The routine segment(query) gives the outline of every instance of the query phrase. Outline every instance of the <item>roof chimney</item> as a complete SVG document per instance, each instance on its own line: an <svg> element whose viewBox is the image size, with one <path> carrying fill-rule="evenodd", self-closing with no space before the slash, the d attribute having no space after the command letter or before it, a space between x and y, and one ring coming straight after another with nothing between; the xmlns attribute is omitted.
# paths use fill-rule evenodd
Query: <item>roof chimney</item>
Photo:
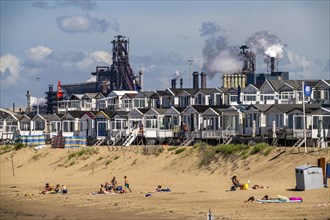
<svg viewBox="0 0 330 220"><path fill-rule="evenodd" d="M197 71L196 71L192 73L193 77L193 89L198 89L199 87L199 82L198 77L199 79L198 75L199 75Z"/></svg>
<svg viewBox="0 0 330 220"><path fill-rule="evenodd" d="M202 71L200 75L201 77L201 88L207 88L206 83L207 85L206 80L207 82L206 77L207 74L203 72Z"/></svg>
<svg viewBox="0 0 330 220"><path fill-rule="evenodd" d="M271 69L271 73L275 72L275 57L271 57L271 68L270 66Z"/></svg>
<svg viewBox="0 0 330 220"><path fill-rule="evenodd" d="M176 79L175 78L171 80L171 88L174 89L176 88Z"/></svg>

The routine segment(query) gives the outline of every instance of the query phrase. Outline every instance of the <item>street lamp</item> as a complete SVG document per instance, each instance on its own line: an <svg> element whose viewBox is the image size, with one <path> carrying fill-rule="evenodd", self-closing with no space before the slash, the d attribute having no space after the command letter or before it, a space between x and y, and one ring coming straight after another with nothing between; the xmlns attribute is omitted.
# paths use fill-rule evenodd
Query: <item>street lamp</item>
<svg viewBox="0 0 330 220"><path fill-rule="evenodd" d="M37 114L39 114L39 79L41 78L37 77L36 80L37 78Z"/></svg>

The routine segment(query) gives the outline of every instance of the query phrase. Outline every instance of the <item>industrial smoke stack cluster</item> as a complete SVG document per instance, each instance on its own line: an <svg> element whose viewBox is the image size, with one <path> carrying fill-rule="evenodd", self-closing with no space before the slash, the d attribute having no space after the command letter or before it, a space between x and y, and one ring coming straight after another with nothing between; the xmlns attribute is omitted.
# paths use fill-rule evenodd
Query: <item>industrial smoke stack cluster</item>
<svg viewBox="0 0 330 220"><path fill-rule="evenodd" d="M192 75L193 75L193 87L194 89L198 89L199 87L199 75L200 75L201 80L201 84L200 88L207 88L207 85L206 80L207 82L206 76L207 74L203 72L200 73L196 71L194 71Z"/></svg>
<svg viewBox="0 0 330 220"><path fill-rule="evenodd" d="M194 71L192 74L193 78L193 89L203 88L207 88L207 74L203 72L199 73L198 71ZM175 78L171 79L171 88L175 89L176 87L177 82L177 77L173 77ZM180 82L180 87L182 90L183 86L183 80L181 77ZM199 75L201 79L201 83L199 87L199 84Z"/></svg>

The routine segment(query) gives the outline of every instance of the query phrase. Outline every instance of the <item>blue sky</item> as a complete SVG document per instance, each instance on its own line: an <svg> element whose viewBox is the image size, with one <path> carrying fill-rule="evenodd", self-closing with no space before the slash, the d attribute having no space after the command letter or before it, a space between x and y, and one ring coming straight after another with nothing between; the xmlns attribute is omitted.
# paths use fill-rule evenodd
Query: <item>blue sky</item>
<svg viewBox="0 0 330 220"><path fill-rule="evenodd" d="M111 42L114 36L120 34L130 38L130 64L135 73L142 69L144 73L144 90L164 89L170 86L170 81L177 72L184 81L184 87L188 87L190 78L188 58L193 60L191 71L203 71L208 73L208 87L221 87L221 74L233 72L240 66L236 54L239 45L246 44L257 53L257 73L267 71L267 66L264 62L265 51L275 45L279 50L278 71L290 71L290 79L330 79L329 68L330 64L329 55L330 48L329 17L329 1L187 1L82 1L78 0L30 1L1 0L1 21L0 74L1 78L0 91L0 107L11 107L13 102L18 106L26 106L26 93L28 89L33 97L37 97L37 84L36 77L40 77L39 96L44 97L50 83L56 88L57 80L64 84L86 82L97 65L111 65Z"/></svg>

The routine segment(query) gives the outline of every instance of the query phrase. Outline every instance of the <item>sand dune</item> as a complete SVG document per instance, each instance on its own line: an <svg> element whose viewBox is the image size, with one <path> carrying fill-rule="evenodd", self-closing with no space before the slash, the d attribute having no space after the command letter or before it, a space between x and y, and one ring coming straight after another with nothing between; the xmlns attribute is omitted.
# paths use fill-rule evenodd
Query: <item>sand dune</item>
<svg viewBox="0 0 330 220"><path fill-rule="evenodd" d="M0 197L1 201L0 214L0 219L206 219L206 215L209 209L214 213L217 219L330 219L330 206L322 205L330 202L329 188L301 191L291 191L295 186L295 167L305 164L317 165L317 159L323 157L329 162L329 150L323 150L318 152L298 153L296 148L287 148L286 152L280 151L276 149L266 156L259 154L250 156L245 159L239 158L227 158L220 157L214 162L208 166L199 167L200 157L198 149L190 148L176 155L174 150L168 151L168 147L164 147L164 151L155 155L142 155L141 147L123 151L119 146L110 152L107 147L99 147L99 153L69 159L69 155L73 152L66 149L52 149L48 147L37 150L26 148L1 154L1 188ZM97 196L90 195L91 192L98 190L100 184L116 176L119 185L124 185L124 175L128 176L133 193L103 195ZM290 204L286 203L274 204L242 203L249 197L254 196L259 199L266 194L273 196L282 195L287 197L298 196L304 199L303 203ZM228 191L231 185L231 175L237 175L242 182L250 181L252 185L257 184L270 187L268 189ZM52 185L61 184L67 185L69 189L69 194L44 195L40 194L46 181ZM146 193L155 189L159 184L172 190L168 193L152 193L152 197L145 197ZM12 161L14 165L14 176L13 178Z"/></svg>

